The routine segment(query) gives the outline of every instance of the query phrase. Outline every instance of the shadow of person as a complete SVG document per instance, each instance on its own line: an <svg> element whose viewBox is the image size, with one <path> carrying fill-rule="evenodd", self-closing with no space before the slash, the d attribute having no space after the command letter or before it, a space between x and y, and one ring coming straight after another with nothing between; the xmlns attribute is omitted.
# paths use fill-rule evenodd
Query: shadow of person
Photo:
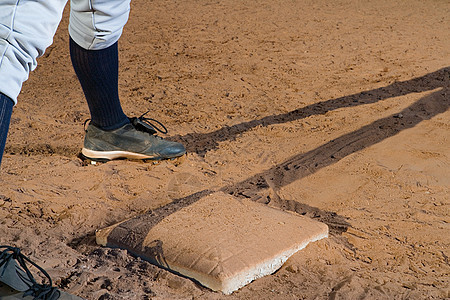
<svg viewBox="0 0 450 300"><path fill-rule="evenodd" d="M428 120L439 114L446 112L450 105L450 89L448 84L446 87L438 90L418 100L400 112L375 121L355 131L345 134L322 145L308 152L295 155L287 160L265 171L250 177L242 181L223 188L222 191L236 196L249 198L255 201L261 201L261 197L266 197L265 203L272 202L272 204L281 208L312 216L319 219L326 223L329 214L320 215L318 211L295 201L280 199L277 195L278 189L337 162L353 153L360 151L393 136L406 129L412 128L424 120Z"/></svg>
<svg viewBox="0 0 450 300"><path fill-rule="evenodd" d="M350 225L345 217L330 211L323 210L292 200L281 199L278 195L278 190L282 187L333 164L354 153L362 150L406 130L447 111L450 105L450 68L445 68L425 76L400 83L393 84L387 87L327 101L317 104L287 114L269 117L254 121L264 125L290 121L316 113L324 113L332 109L357 105L373 102L388 98L415 92L432 90L437 89L433 93L421 98L400 112L377 120L352 132L345 134L305 153L300 153L280 163L269 169L254 175L242 181L225 186L218 190L239 197L244 197L252 200L271 204L276 207L311 217L328 225L330 229L330 233L335 236L346 231ZM137 249L141 249L145 233L169 215L196 202L203 197L216 191L207 189L176 200L164 206L132 219L124 222L112 231L111 235L122 235L121 226L132 227L126 224L130 222L138 223L141 231L127 236L127 243ZM206 139L218 133L214 132L210 134L198 135L199 139ZM249 122L243 125L242 130L248 130L255 123Z"/></svg>
<svg viewBox="0 0 450 300"><path fill-rule="evenodd" d="M400 82L395 82L387 86L325 101L313 104L282 114L269 116L230 126L226 126L216 131L208 133L192 133L181 136L174 136L173 139L184 144L188 152L192 153L196 153L203 156L209 151L217 148L220 142L228 140L234 140L241 134L253 128L260 126L265 127L271 125L285 123L309 117L315 115L320 115L340 108L353 107L365 104L375 103L389 98L401 96L412 93L416 93L433 90L440 87L448 87L449 81L450 67L446 67L423 76Z"/></svg>
<svg viewBox="0 0 450 300"><path fill-rule="evenodd" d="M291 121L314 114L323 113L338 108L370 103L414 92L437 90L431 94L421 98L403 110L387 117L377 120L355 131L345 134L322 145L308 152L298 154L261 173L252 176L240 182L221 188L222 191L238 197L243 197L266 204L270 202L274 206L314 218L329 225L331 233L344 232L349 225L342 216L291 200L285 200L278 197L278 189L339 161L351 154L371 146L397 134L402 131L413 127L420 123L448 110L450 103L450 68L448 67L421 77L402 82L395 83L386 87L322 102L282 115L267 117L259 120L241 124L242 128L237 125L234 130L247 130L256 123L266 126L272 124ZM179 207L195 202L196 196L192 195L175 201ZM223 129L204 136L215 135ZM197 195L203 195L206 190Z"/></svg>

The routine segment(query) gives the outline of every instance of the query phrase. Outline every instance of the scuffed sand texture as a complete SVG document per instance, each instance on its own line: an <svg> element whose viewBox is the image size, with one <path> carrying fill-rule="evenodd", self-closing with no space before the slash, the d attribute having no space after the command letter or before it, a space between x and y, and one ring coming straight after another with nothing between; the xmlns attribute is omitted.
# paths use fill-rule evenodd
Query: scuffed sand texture
<svg viewBox="0 0 450 300"><path fill-rule="evenodd" d="M216 1L132 0L130 19L119 42L120 56L119 91L124 110L131 118L150 110L149 116L162 122L169 130L168 136L187 145L188 154L182 164L121 161L93 165L84 163L77 157L83 142L83 122L89 117L88 108L70 63L67 9L52 45L38 61L39 65L25 85L14 110L0 177L0 244L11 244L20 247L26 255L44 267L63 290L87 299L442 299L450 297L448 280L450 249L449 221L450 91L450 3L442 0L367 1L345 0L288 1L282 0L251 1L223 0ZM212 191L221 191L241 199L245 198L280 210L291 211L328 224L329 238L312 243L294 255L275 273L258 279L227 296L137 258L123 250L100 247L95 242L95 231L135 217L177 201L188 204ZM157 214L154 219L158 222L164 214Z"/></svg>

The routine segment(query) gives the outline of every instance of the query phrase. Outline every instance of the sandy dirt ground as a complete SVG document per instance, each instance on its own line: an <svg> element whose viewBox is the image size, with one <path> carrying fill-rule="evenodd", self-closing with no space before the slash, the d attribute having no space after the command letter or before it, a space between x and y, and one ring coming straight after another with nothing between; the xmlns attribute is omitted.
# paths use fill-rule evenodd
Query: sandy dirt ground
<svg viewBox="0 0 450 300"><path fill-rule="evenodd" d="M72 69L68 52L67 9L52 45L39 60L39 66L25 84L14 111L0 178L0 244L14 245L47 270L59 288L87 299L442 299L450 297L449 277L450 236L449 232L450 134L450 2L446 0L412 0L390 1L347 0L325 1L266 0L254 1L222 0L213 1L134 0L129 21L120 40L120 94L125 112L130 116L137 116L147 111L169 128L169 138L183 142L189 151L183 163L163 162L156 164L133 161L118 161L91 165L78 157L84 136L83 123L90 116L80 86ZM276 273L257 280L229 296L213 292L187 279L158 268L121 250L98 247L93 240L95 230L201 192L219 190L317 219L330 225L330 238L312 244L294 256Z"/></svg>

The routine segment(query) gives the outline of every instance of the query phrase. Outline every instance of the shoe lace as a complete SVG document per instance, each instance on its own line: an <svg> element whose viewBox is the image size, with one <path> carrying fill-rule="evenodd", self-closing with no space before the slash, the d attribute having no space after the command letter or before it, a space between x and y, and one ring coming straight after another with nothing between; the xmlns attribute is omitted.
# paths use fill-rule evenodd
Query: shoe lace
<svg viewBox="0 0 450 300"><path fill-rule="evenodd" d="M148 111L141 115L142 116L130 118L131 123L135 126L136 129L153 134L151 135L156 134L159 132L165 134L169 133L168 132L167 128L159 121L155 119L146 117L145 116L149 111Z"/></svg>
<svg viewBox="0 0 450 300"><path fill-rule="evenodd" d="M26 274L28 278L24 278L20 273L17 273L20 278L29 286L29 289L24 292L23 297L30 296L34 296L33 300L55 300L60 297L60 293L56 287L52 287L52 281L48 273L43 269L27 257L21 253L20 249L16 247L6 246L0 246L0 249L5 249L0 254L0 267L5 266L0 277L2 277L4 274L8 265L13 259L17 261L19 265ZM26 264L27 262L36 267L48 280L50 284L38 284L31 273ZM31 282L31 285L28 283Z"/></svg>
<svg viewBox="0 0 450 300"><path fill-rule="evenodd" d="M168 132L167 128L159 121L155 119L151 118L145 117L146 114L150 112L150 110L138 117L135 117L129 118L130 121L136 129L146 132L152 135L156 134L159 132L165 134L169 133ZM86 124L92 119L86 119L83 126L84 126L84 131L88 131L86 129Z"/></svg>

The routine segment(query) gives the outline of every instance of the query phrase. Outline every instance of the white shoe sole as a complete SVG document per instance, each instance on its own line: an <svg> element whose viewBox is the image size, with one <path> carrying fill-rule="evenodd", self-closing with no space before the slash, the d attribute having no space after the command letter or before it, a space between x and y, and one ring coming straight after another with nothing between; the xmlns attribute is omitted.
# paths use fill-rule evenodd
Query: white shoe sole
<svg viewBox="0 0 450 300"><path fill-rule="evenodd" d="M124 151L96 151L83 148L82 150L82 154L86 157L90 159L108 160L121 159L125 158L126 159L161 159L163 158L158 158L154 155L152 156L136 153Z"/></svg>

